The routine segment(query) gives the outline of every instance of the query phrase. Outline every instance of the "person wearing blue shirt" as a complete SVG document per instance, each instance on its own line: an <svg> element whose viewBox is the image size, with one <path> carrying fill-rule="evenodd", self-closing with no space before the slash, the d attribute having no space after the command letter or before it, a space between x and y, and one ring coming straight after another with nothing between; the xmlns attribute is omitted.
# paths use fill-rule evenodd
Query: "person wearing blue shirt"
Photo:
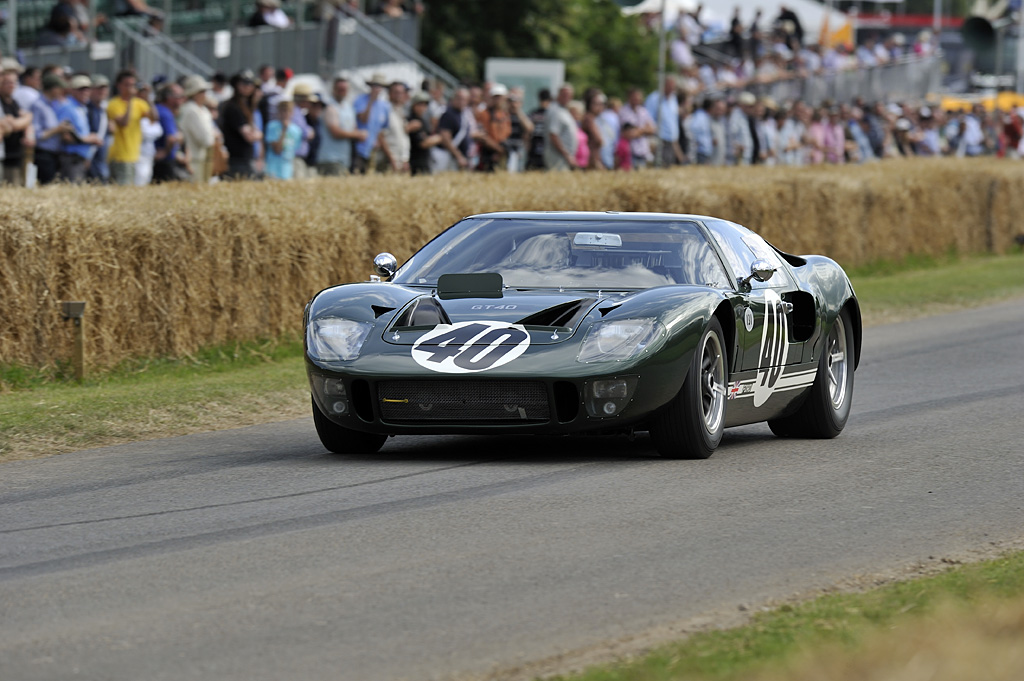
<svg viewBox="0 0 1024 681"><path fill-rule="evenodd" d="M79 74L70 79L69 95L58 112L58 119L62 122L69 122L73 129L72 140L64 144L60 155L59 173L62 178L73 183L82 183L85 179L89 161L102 141L100 137L90 131L87 106L90 97L92 84L89 76Z"/></svg>
<svg viewBox="0 0 1024 681"><path fill-rule="evenodd" d="M278 100L277 109L278 118L274 120L267 126L265 139L266 149L265 172L268 177L283 180L291 180L294 175L294 161L303 137L302 131L292 120L294 105L292 100L283 97Z"/></svg>
<svg viewBox="0 0 1024 681"><path fill-rule="evenodd" d="M665 80L663 92L656 91L650 94L645 101L645 107L656 124L658 137L661 142L661 156L658 161L664 167L683 163L683 156L679 142L679 105L676 93L676 79L669 75Z"/></svg>
<svg viewBox="0 0 1024 681"><path fill-rule="evenodd" d="M181 86L174 82L163 84L157 92L156 105L160 125L163 131L162 135L154 141L155 151L152 182L156 183L172 181L185 181L190 178L180 151L183 137L177 126L177 114L184 101L184 93Z"/></svg>
<svg viewBox="0 0 1024 681"><path fill-rule="evenodd" d="M714 101L710 98L706 98L701 107L689 118L689 131L692 141L691 154L695 155L694 159L697 164L706 165L710 163L714 153L714 141L710 111Z"/></svg>
<svg viewBox="0 0 1024 681"><path fill-rule="evenodd" d="M42 79L42 94L31 106L36 137L35 160L37 171L37 180L40 185L52 183L58 176L60 157L66 136L73 130L73 125L68 121L60 121L58 113L64 105L64 92L69 84L60 76L52 72Z"/></svg>
<svg viewBox="0 0 1024 681"><path fill-rule="evenodd" d="M377 146L380 133L388 124L390 113L390 105L386 97L383 97L386 85L386 76L381 73L375 73L369 82L370 92L359 96L354 103L358 129L366 131L367 137L355 145L355 156L353 160L353 173L365 174L370 164L370 158L373 151Z"/></svg>

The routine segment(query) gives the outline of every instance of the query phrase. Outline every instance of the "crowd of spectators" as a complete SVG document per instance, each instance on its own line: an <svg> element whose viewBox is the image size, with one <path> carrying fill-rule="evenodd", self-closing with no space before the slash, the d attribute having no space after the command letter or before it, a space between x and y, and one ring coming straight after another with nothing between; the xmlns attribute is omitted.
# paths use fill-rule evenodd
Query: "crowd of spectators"
<svg viewBox="0 0 1024 681"><path fill-rule="evenodd" d="M880 41L870 38L857 49L806 45L799 18L785 7L769 27L762 27L760 15L747 27L735 15L722 48L730 57L698 60L694 52L703 33L699 10L680 17L670 51L676 69L654 93L632 87L621 100L593 86L580 94L567 82L554 93L542 89L538 105L527 110L523 90L498 83L471 84L446 94L439 82L423 82L418 90L377 72L356 90L342 73L318 90L309 79L294 79L291 70L267 65L233 74L141 82L131 70L119 73L112 84L105 76L67 72L57 64L39 68L4 58L0 94L4 183L23 185L90 181L123 185L178 181L211 182L218 178L292 180L315 176L376 173L421 175L453 171L624 170L681 165L799 165L862 163L893 157L992 154L1018 157L1024 150L1021 110L989 111L977 104L970 111L953 111L922 102L843 101L811 106L801 101L776 101L749 91L767 82L850 68L865 68L900 59L905 49L921 55L932 48L927 33L909 48L897 33ZM53 17L66 19L73 34L88 27L83 0L59 0ZM260 0L251 21L275 25L287 20L277 0ZM124 0L118 11L160 16L142 0ZM379 11L392 16L407 11L402 2L381 1ZM348 0L335 0L338 9L353 4Z"/></svg>
<svg viewBox="0 0 1024 681"><path fill-rule="evenodd" d="M4 58L0 92L4 182L17 185L91 181L124 185L174 181L210 182L212 178L293 180L314 176L377 173L422 175L452 171L623 170L680 165L800 165L861 163L894 157L991 154L1017 157L1024 151L1021 110L989 111L979 104L967 111L947 111L929 104L850 101L810 106L801 101L779 102L743 90L735 98L692 95L674 75L667 76L663 90L647 93L633 87L623 101L590 87L579 100L568 82L553 94L542 89L538 106L527 112L522 89L491 83L456 88L447 99L440 84L428 82L416 91L377 72L366 84L367 92L355 95L347 76L338 75L319 93L307 79L293 82L290 70L268 66L209 81L195 74L173 82L140 83L132 70L119 73L113 83L101 75L67 74L59 66L26 67Z"/></svg>
<svg viewBox="0 0 1024 681"><path fill-rule="evenodd" d="M792 79L888 65L911 56L927 56L934 51L933 34L923 29L911 43L905 34L895 31L883 36L870 33L859 47L839 42L822 45L806 36L798 15L786 6L781 6L779 14L772 19L764 18L759 10L749 25L744 25L736 8L724 40L708 44L709 29L701 21L702 7L681 15L676 23L669 47L670 58L679 76L681 87L691 94L724 89L740 89Z"/></svg>

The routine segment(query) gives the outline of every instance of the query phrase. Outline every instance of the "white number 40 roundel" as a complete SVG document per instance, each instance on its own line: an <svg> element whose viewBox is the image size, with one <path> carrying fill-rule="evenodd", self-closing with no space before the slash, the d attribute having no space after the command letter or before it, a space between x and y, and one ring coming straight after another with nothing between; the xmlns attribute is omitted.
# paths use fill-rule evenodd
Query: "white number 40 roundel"
<svg viewBox="0 0 1024 681"><path fill-rule="evenodd" d="M484 371L504 365L522 355L530 345L530 336L523 326L491 321L471 321L448 325L440 325L424 335L413 345L411 353L414 360L420 365L430 370L443 373L470 373Z"/></svg>

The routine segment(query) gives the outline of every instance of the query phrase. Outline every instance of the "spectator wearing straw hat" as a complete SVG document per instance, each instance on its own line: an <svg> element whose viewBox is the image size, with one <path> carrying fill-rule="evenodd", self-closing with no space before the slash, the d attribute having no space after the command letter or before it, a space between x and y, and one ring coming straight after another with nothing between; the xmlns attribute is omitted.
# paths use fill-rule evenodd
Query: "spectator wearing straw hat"
<svg viewBox="0 0 1024 681"><path fill-rule="evenodd" d="M353 173L365 174L370 165L370 159L373 152L380 144L380 133L387 126L391 108L387 100L382 96L387 85L387 78L385 74L377 71L367 83L371 90L357 97L354 103L358 129L366 131L368 137L356 144L353 165Z"/></svg>
<svg viewBox="0 0 1024 681"><path fill-rule="evenodd" d="M207 93L211 86L201 75L191 75L184 80L182 88L185 101L181 106L178 113L178 126L183 138L187 156L187 164L191 171L191 179L198 184L208 184L211 178L213 158L212 149L215 144L220 144L219 134L215 128L210 110L207 104Z"/></svg>
<svg viewBox="0 0 1024 681"><path fill-rule="evenodd" d="M35 155L38 182L43 185L51 183L57 178L65 136L73 130L71 122L59 120L59 112L64 105L64 94L68 84L62 77L56 74L49 74L42 79L42 95L32 106L31 111L35 128L35 134L37 141Z"/></svg>
<svg viewBox="0 0 1024 681"><path fill-rule="evenodd" d="M357 128L356 115L352 103L348 101L349 83L347 76L338 75L334 80L330 97L326 103L326 108L321 120L320 145L317 160L317 171L322 176L334 176L347 175L350 171L353 159L353 143L365 140L368 134L366 130Z"/></svg>
<svg viewBox="0 0 1024 681"><path fill-rule="evenodd" d="M88 164L98 146L103 143L99 135L91 132L89 128L87 105L92 87L90 76L79 74L72 77L69 83L68 96L57 117L62 121L67 121L73 126L72 141L66 142L61 154L59 173L62 178L73 183L80 183L85 180Z"/></svg>
<svg viewBox="0 0 1024 681"><path fill-rule="evenodd" d="M107 109L108 117L114 138L108 153L108 158L112 181L119 185L130 185L135 183L136 164L139 160L143 141L142 119L146 118L151 122L158 122L157 110L146 100L136 96L136 76L132 70L124 70L119 73L114 82L118 94L109 101Z"/></svg>
<svg viewBox="0 0 1024 681"><path fill-rule="evenodd" d="M292 92L293 105L291 122L299 128L301 135L299 146L294 155L294 177L299 180L315 174L315 169L310 169L306 162L310 149L310 142L315 136L315 128L307 121L307 115L312 104L312 100L316 95L311 84L304 82L299 82L294 85ZM269 123L267 129L269 133Z"/></svg>

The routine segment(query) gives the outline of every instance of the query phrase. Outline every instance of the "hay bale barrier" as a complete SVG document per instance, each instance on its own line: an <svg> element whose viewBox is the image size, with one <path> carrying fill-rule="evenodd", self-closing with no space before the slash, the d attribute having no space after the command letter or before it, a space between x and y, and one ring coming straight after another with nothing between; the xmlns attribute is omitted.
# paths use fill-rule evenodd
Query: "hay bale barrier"
<svg viewBox="0 0 1024 681"><path fill-rule="evenodd" d="M1020 216L1024 215L1024 167L1012 161L943 159L932 161L893 161L857 167L775 168L682 168L665 172L498 175L453 175L425 178L375 176L290 183L251 183L133 188L53 186L31 191L0 188L0 365L46 367L71 355L72 332L59 315L59 301L86 300L88 357L92 367L109 367L131 357L186 356L204 346L296 334L300 329L303 306L317 290L339 283L368 279L374 254L390 250L402 261L438 232L467 214L497 210L587 210L692 212L719 216L750 226L781 248L796 253L825 253L847 267L913 255L940 256L947 253L1005 253L1022 230Z"/></svg>

